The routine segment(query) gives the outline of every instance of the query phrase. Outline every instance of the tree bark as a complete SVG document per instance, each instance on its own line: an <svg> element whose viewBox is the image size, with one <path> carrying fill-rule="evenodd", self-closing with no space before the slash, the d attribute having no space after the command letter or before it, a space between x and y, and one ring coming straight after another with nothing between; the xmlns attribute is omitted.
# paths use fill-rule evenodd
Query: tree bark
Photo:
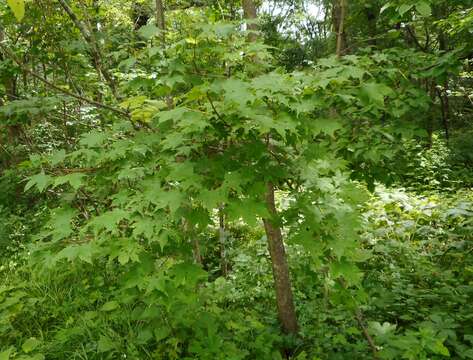
<svg viewBox="0 0 473 360"><path fill-rule="evenodd" d="M156 0L155 5L156 3L156 25L160 32L161 41L164 47L166 40L166 28L164 11L164 7L163 0Z"/></svg>
<svg viewBox="0 0 473 360"><path fill-rule="evenodd" d="M450 105L448 93L449 85L449 77L447 72L444 79L443 89L437 89L438 95L440 101L442 117L442 121L444 129L446 141L448 145L450 134ZM440 27L437 35L438 41L439 51L444 52L449 51L447 37L444 31ZM433 14L435 18L440 19L445 18L449 13L448 5L445 5L438 8L435 5L433 8Z"/></svg>
<svg viewBox="0 0 473 360"><path fill-rule="evenodd" d="M273 219L263 219L266 234L267 238L269 251L271 258L277 305L279 319L282 326L283 331L288 334L296 334L298 331L298 326L293 297L288 265L281 230L278 224L275 223ZM265 197L266 203L272 217L277 218L277 211L275 206L274 191L274 186L270 181L267 185L267 189Z"/></svg>
<svg viewBox="0 0 473 360"><path fill-rule="evenodd" d="M279 320L284 333L295 335L298 331L298 324L295 309L289 271L281 229L279 225L275 222L278 216L275 204L274 191L274 186L272 182L268 182L266 185L265 202L271 216L267 219L263 219L264 226L267 239L269 252L271 257L273 275L277 306ZM255 20L257 16L256 3L252 0L242 0L242 4L244 12L244 17L249 20ZM257 30L258 28L254 22L246 24L249 30ZM258 34L252 33L248 36L248 41L256 41Z"/></svg>
<svg viewBox="0 0 473 360"><path fill-rule="evenodd" d="M257 10L255 2L252 0L242 0L242 4L244 16L245 19L251 20L251 22L247 23L247 30L251 31L248 36L248 41L253 42L257 40L257 34L253 32L258 31L258 25L254 22L257 18Z"/></svg>
<svg viewBox="0 0 473 360"><path fill-rule="evenodd" d="M223 205L219 207L219 236L220 248L221 270L222 276L226 278L228 274L228 266L226 256L226 243L227 235L226 237L225 219Z"/></svg>
<svg viewBox="0 0 473 360"><path fill-rule="evenodd" d="M193 245L193 251L194 259L195 263L201 266L203 265L203 261L200 249L200 245L199 240L194 234L194 237L192 241Z"/></svg>
<svg viewBox="0 0 473 360"><path fill-rule="evenodd" d="M298 331L298 325L289 273L289 269L286 256L282 234L280 226L275 221L278 217L275 204L273 183L268 182L266 186L265 201L268 209L271 215L270 219L263 219L272 266L278 314L283 333L296 335ZM252 0L242 0L243 9L245 18L249 20L255 20L257 16L256 3ZM247 23L248 30L257 30L258 28L255 23ZM248 41L256 41L257 37L256 33L250 33L248 37Z"/></svg>
<svg viewBox="0 0 473 360"><path fill-rule="evenodd" d="M336 54L338 58L345 54L346 45L347 45L345 29L346 5L346 0L333 0L332 20L334 29L337 35L336 40Z"/></svg>
<svg viewBox="0 0 473 360"><path fill-rule="evenodd" d="M6 98L8 102L16 100L16 88L17 90L16 82L16 78L10 74L3 74L2 79L5 91ZM17 140L21 133L22 129L20 124L8 124L6 126L8 134L8 142L13 145L16 144ZM0 23L0 43L4 41L4 32L3 28ZM10 161L15 164L16 161L16 157L14 153L10 156ZM3 61L5 58L4 54L0 50L0 61ZM0 106L4 105L2 97L0 95Z"/></svg>
<svg viewBox="0 0 473 360"><path fill-rule="evenodd" d="M162 0L156 0L155 3L156 7L156 11L155 15L156 19L156 25L159 30L160 30L160 34L161 44L164 49L166 45L166 29L165 14L164 1ZM173 96L171 95L167 95L165 99L168 109L172 109L174 107L174 103Z"/></svg>

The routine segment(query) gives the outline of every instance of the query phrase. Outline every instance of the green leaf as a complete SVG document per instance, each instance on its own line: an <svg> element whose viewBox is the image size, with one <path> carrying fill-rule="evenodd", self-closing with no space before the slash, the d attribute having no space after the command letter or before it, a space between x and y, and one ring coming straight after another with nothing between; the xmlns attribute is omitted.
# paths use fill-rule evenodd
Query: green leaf
<svg viewBox="0 0 473 360"><path fill-rule="evenodd" d="M253 199L239 199L233 201L229 203L226 209L228 216L230 220L237 220L241 218L250 226L256 226L258 222L258 218L269 218L270 216L269 212L266 207L265 203L257 201Z"/></svg>
<svg viewBox="0 0 473 360"><path fill-rule="evenodd" d="M114 209L104 213L96 217L89 222L89 226L93 228L97 234L102 229L113 232L113 231L117 230L117 224L121 221L129 216L129 213L123 210L119 209Z"/></svg>
<svg viewBox="0 0 473 360"><path fill-rule="evenodd" d="M57 241L65 238L69 236L73 231L71 223L73 218L77 215L77 211L73 209L68 207L58 208L53 210L51 214L51 218L47 225L53 230L47 235L52 235L52 240Z"/></svg>
<svg viewBox="0 0 473 360"><path fill-rule="evenodd" d="M332 274L335 278L342 277L346 280L349 285L355 285L359 283L363 275L355 264L344 261L338 261L340 262L335 262L331 264L330 269Z"/></svg>
<svg viewBox="0 0 473 360"><path fill-rule="evenodd" d="M92 243L87 243L80 245L72 245L65 248L59 252L56 256L56 260L59 260L65 258L71 261L75 260L77 258L92 265L92 257L95 251L95 248Z"/></svg>
<svg viewBox="0 0 473 360"><path fill-rule="evenodd" d="M80 145L86 146L89 147L96 147L100 145L107 139L107 135L102 132L96 131L92 131L82 136L81 140L79 141Z"/></svg>
<svg viewBox="0 0 473 360"><path fill-rule="evenodd" d="M79 173L73 173L58 177L57 177L54 182L54 187L62 185L66 183L69 183L74 190L78 190L82 185L83 184L83 180L82 180L85 176L85 174Z"/></svg>
<svg viewBox="0 0 473 360"><path fill-rule="evenodd" d="M403 4L399 6L397 10L400 15L402 16L412 8L414 6L411 4Z"/></svg>
<svg viewBox="0 0 473 360"><path fill-rule="evenodd" d="M432 351L437 354L444 355L442 356L450 357L450 354L448 348L444 345L442 340L437 340L432 348Z"/></svg>
<svg viewBox="0 0 473 360"><path fill-rule="evenodd" d="M14 350L13 346L12 348L11 346L10 348L6 350L1 352L0 355L0 360L9 360L10 358L10 356Z"/></svg>
<svg viewBox="0 0 473 360"><path fill-rule="evenodd" d="M179 190L172 190L166 191L162 191L158 193L154 194L154 198L150 198L150 201L154 204L160 209L164 209L168 206L172 213L175 213L180 206L184 203L186 199L184 195Z"/></svg>
<svg viewBox="0 0 473 360"><path fill-rule="evenodd" d="M292 235L290 239L291 241L304 247L304 249L314 257L316 257L322 254L324 249L324 245L317 241L312 231L309 230L308 227L304 227L302 223L298 233Z"/></svg>
<svg viewBox="0 0 473 360"><path fill-rule="evenodd" d="M111 301L107 302L101 307L101 311L107 312L112 311L118 308L119 307L119 303L116 301Z"/></svg>
<svg viewBox="0 0 473 360"><path fill-rule="evenodd" d="M431 7L427 2L423 1L422 1L416 4L416 10L420 15L424 17L428 17L432 15L432 11Z"/></svg>
<svg viewBox="0 0 473 360"><path fill-rule="evenodd" d="M25 186L25 191L27 191L28 190L34 186L36 186L40 192L44 192L42 191L48 186L52 179L52 177L48 175L46 175L43 170L40 174L32 175L34 176L29 177L29 180Z"/></svg>
<svg viewBox="0 0 473 360"><path fill-rule="evenodd" d="M116 246L110 254L111 259L116 258L121 265L124 265L131 261L134 262L140 262L140 253L142 253L143 249L140 244L132 239L126 238L128 239L122 239L116 243Z"/></svg>
<svg viewBox="0 0 473 360"><path fill-rule="evenodd" d="M23 18L25 14L25 5L23 0L7 0L7 2L17 20L20 22Z"/></svg>
<svg viewBox="0 0 473 360"><path fill-rule="evenodd" d="M64 149L63 149L56 151L50 155L49 160L53 166L54 166L64 161L66 157L66 153Z"/></svg>
<svg viewBox="0 0 473 360"><path fill-rule="evenodd" d="M363 101L367 104L371 103L383 109L384 105L384 98L392 93L392 89L386 85L381 83L370 82L362 85L360 92L361 97Z"/></svg>
<svg viewBox="0 0 473 360"><path fill-rule="evenodd" d="M227 194L224 188L218 188L217 189L211 190L204 189L199 192L198 198L206 209L211 210L215 209L227 200Z"/></svg>
<svg viewBox="0 0 473 360"><path fill-rule="evenodd" d="M207 279L208 273L200 267L194 264L186 263L181 263L173 266L171 272L175 277L175 279L178 284L187 285L192 287L196 285L199 281Z"/></svg>
<svg viewBox="0 0 473 360"><path fill-rule="evenodd" d="M103 336L101 336L97 344L97 351L100 353L106 352L114 349L115 348L115 344L112 340L107 337Z"/></svg>
<svg viewBox="0 0 473 360"><path fill-rule="evenodd" d="M159 33L160 30L153 24L147 24L149 25L142 26L138 31L138 32L141 36L147 40L148 40L155 36Z"/></svg>
<svg viewBox="0 0 473 360"><path fill-rule="evenodd" d="M27 353L28 353L34 350L41 342L41 341L33 337L25 341L22 346L22 350Z"/></svg>
<svg viewBox="0 0 473 360"><path fill-rule="evenodd" d="M341 73L341 75L345 76L347 78L352 78L360 80L363 78L366 72L363 68L354 66L348 66L344 67Z"/></svg>
<svg viewBox="0 0 473 360"><path fill-rule="evenodd" d="M228 79L221 83L220 88L215 89L216 92L224 91L224 96L225 100L229 103L233 103L237 104L242 107L245 107L249 103L253 102L255 100L255 96L251 92L249 84L241 80L237 79Z"/></svg>
<svg viewBox="0 0 473 360"><path fill-rule="evenodd" d="M209 125L205 117L200 113L193 111L188 111L182 114L182 118L178 119L179 123L178 123L181 128L183 132L187 133L196 132L200 132L204 129Z"/></svg>
<svg viewBox="0 0 473 360"><path fill-rule="evenodd" d="M333 137L335 132L336 131L342 128L342 127L341 123L336 119L320 118L314 120L313 127L314 135L319 135L317 134L323 133Z"/></svg>
<svg viewBox="0 0 473 360"><path fill-rule="evenodd" d="M381 14L389 8L393 6L394 5L390 2L386 3L380 10L380 14Z"/></svg>
<svg viewBox="0 0 473 360"><path fill-rule="evenodd" d="M150 239L154 236L155 232L155 228L156 220L152 218L144 217L139 217L135 222L133 226L133 236L137 236L141 235L148 239Z"/></svg>
<svg viewBox="0 0 473 360"><path fill-rule="evenodd" d="M155 340L158 342L162 341L172 333L170 329L162 325L161 326L154 330Z"/></svg>
<svg viewBox="0 0 473 360"><path fill-rule="evenodd" d="M45 358L46 357L42 354L36 354L34 355L29 357L28 360L44 360ZM20 358L17 359L20 360Z"/></svg>

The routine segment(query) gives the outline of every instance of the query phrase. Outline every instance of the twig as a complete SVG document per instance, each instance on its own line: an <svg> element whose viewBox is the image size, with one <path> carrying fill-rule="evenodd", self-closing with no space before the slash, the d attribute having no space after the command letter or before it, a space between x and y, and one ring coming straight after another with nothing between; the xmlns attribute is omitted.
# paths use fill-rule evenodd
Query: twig
<svg viewBox="0 0 473 360"><path fill-rule="evenodd" d="M116 108L106 104L101 103L91 99L86 98L80 95L73 93L58 86L52 83L24 65L21 61L17 59L15 55L4 45L0 43L0 47L7 56L11 59L23 70L50 87L55 90L81 101L85 102L98 108L101 108L109 110L121 115L127 118L131 118L130 117L129 113Z"/></svg>
<svg viewBox="0 0 473 360"><path fill-rule="evenodd" d="M224 123L225 123L225 121L221 115L219 113L214 105L214 104L208 92L207 91L206 95L213 110L213 111L218 118L219 119Z"/></svg>
<svg viewBox="0 0 473 360"><path fill-rule="evenodd" d="M364 320L362 312L358 305L354 305L356 306L355 311L355 317L357 321L358 324L362 330L363 334L367 341L372 351L374 360L378 360L379 359L378 354L378 349L373 339L369 333L364 323ZM338 280L340 284L344 289L348 289L346 281L342 278ZM355 300L352 295L352 298L355 302L356 304L356 300Z"/></svg>
<svg viewBox="0 0 473 360"><path fill-rule="evenodd" d="M91 173L100 170L99 168L61 168L57 170L59 170L66 174L77 173Z"/></svg>
<svg viewBox="0 0 473 360"><path fill-rule="evenodd" d="M355 316L358 323L361 328L364 335L373 353L374 360L375 359L379 359L378 356L378 350L375 343L373 339L369 333L364 323L364 321L362 313L360 309L356 309Z"/></svg>
<svg viewBox="0 0 473 360"><path fill-rule="evenodd" d="M104 57L101 50L100 46L95 37L95 35L92 30L87 29L86 25L82 23L69 5L65 0L58 0L59 3L64 10L68 15L71 20L78 29L86 41L90 46L92 56L94 65L98 74L103 76L111 91L113 95L116 99L121 99L117 92L116 87L115 80L109 72L108 68L103 66L104 64L103 59Z"/></svg>
<svg viewBox="0 0 473 360"><path fill-rule="evenodd" d="M412 29L408 24L406 27L406 29L408 34L413 40L417 47L423 52L427 52L427 49L421 45L418 39L414 33Z"/></svg>

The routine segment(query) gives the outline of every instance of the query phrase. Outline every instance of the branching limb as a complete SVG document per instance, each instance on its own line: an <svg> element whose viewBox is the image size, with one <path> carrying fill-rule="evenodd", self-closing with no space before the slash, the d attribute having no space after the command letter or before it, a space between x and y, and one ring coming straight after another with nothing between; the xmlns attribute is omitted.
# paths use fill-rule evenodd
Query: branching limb
<svg viewBox="0 0 473 360"><path fill-rule="evenodd" d="M4 45L0 43L0 49L24 71L28 73L32 76L45 84L49 87L61 93L81 101L98 108L106 109L125 117L130 118L129 113L117 108L96 101L71 92L56 85L46 79L29 68L24 64Z"/></svg>
<svg viewBox="0 0 473 360"><path fill-rule="evenodd" d="M119 99L118 93L117 93L115 81L109 72L108 69L103 66L103 56L99 45L96 40L95 36L92 31L89 30L83 22L82 23L69 5L66 0L58 0L59 3L76 27L77 27L84 38L89 45L91 50L91 54L93 58L93 62L97 72L105 79L113 94L116 99Z"/></svg>

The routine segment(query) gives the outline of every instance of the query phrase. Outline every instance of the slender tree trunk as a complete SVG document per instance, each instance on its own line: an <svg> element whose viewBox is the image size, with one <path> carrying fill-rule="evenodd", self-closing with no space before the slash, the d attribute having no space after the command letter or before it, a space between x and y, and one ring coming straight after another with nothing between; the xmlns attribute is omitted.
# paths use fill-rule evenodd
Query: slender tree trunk
<svg viewBox="0 0 473 360"><path fill-rule="evenodd" d="M338 58L345 54L346 46L347 46L345 26L346 8L347 8L346 4L346 0L333 0L332 11L332 20L334 31L336 34L336 53Z"/></svg>
<svg viewBox="0 0 473 360"><path fill-rule="evenodd" d="M449 78L447 73L443 85L443 89L438 89L437 91L440 102L441 107L442 119L444 130L446 142L448 143L450 135L450 104L448 95L449 83ZM448 43L446 35L444 31L440 28L438 31L437 37L439 46L439 50L442 52L448 52ZM434 17L440 19L448 16L449 11L448 7L444 5L439 8L436 6L433 7L433 11Z"/></svg>
<svg viewBox="0 0 473 360"><path fill-rule="evenodd" d="M219 209L219 234L220 252L221 266L221 270L222 276L226 278L228 274L228 266L226 256L226 243L227 235L226 237L225 219L223 209L223 204Z"/></svg>
<svg viewBox="0 0 473 360"><path fill-rule="evenodd" d="M266 205L272 217L268 219L263 219L271 260L279 321L280 321L283 333L296 335L298 331L298 324L295 309L287 259L280 225L275 222L278 216L275 204L274 191L274 183L268 182L266 186L266 190L265 197ZM256 6L254 0L242 0L243 9L245 18L249 20L255 20L257 15ZM248 30L257 30L257 25L253 23L248 23ZM257 34L249 34L248 41L255 41Z"/></svg>
<svg viewBox="0 0 473 360"><path fill-rule="evenodd" d="M193 243L193 249L194 261L198 264L202 266L203 265L203 261L200 249L200 244L198 239L197 236L194 235L194 237L192 241Z"/></svg>
<svg viewBox="0 0 473 360"><path fill-rule="evenodd" d="M368 31L369 39L368 44L372 46L376 46L377 44L377 22L378 16L380 9L374 3L372 6L365 9L365 13L367 18L368 24Z"/></svg>
<svg viewBox="0 0 473 360"><path fill-rule="evenodd" d="M298 326L289 274L289 269L280 226L271 219L263 219L266 234L268 242L268 246L271 258L277 305L279 319L281 323L283 331L288 334L296 334L298 331ZM274 191L274 186L270 181L267 185L266 198L266 204L273 218L277 218L278 214L275 206Z"/></svg>
<svg viewBox="0 0 473 360"><path fill-rule="evenodd" d="M201 252L199 240L195 233L194 229L194 225L189 222L186 218L182 218L182 228L184 233L188 239L192 246L192 252L194 260L195 263L201 265L203 264L203 260Z"/></svg>
<svg viewBox="0 0 473 360"><path fill-rule="evenodd" d="M162 0L157 0L155 1L156 11L155 15L156 19L156 25L159 30L160 30L160 34L161 44L164 49L166 45L166 27L165 14L164 1ZM172 109L174 107L174 103L173 96L171 95L167 95L165 99L168 109Z"/></svg>
<svg viewBox="0 0 473 360"><path fill-rule="evenodd" d="M448 83L448 78L445 82L445 85L443 90L439 89L437 89L437 94L440 101L441 110L442 118L442 122L444 130L446 142L448 143L450 136L449 131L450 133L449 108L449 101L447 92L448 88L447 89Z"/></svg>
<svg viewBox="0 0 473 360"><path fill-rule="evenodd" d="M7 101L12 101L16 99L16 78L12 74L3 74L2 79L3 84ZM17 142L17 140L20 135L22 130L20 124L10 124L6 126L8 134L8 142L13 145ZM0 42L4 42L4 32L3 28L0 23ZM10 160L12 163L16 162L15 152L11 156ZM0 61L4 61L4 54L0 51ZM0 106L4 105L0 95Z"/></svg>
<svg viewBox="0 0 473 360"><path fill-rule="evenodd" d="M431 149L433 145L433 137L434 125L433 120L436 116L437 115L435 109L435 107L432 107L427 119L426 129L428 134L428 140L427 149ZM430 82L430 87L429 92L431 100L434 101L435 99L436 89L436 85L435 80L431 79Z"/></svg>
<svg viewBox="0 0 473 360"><path fill-rule="evenodd" d="M163 0L156 0L155 5L156 3L156 11L155 15L156 19L156 25L157 27L160 31L160 35L162 44L165 45L166 41L166 30L165 17Z"/></svg>
<svg viewBox="0 0 473 360"><path fill-rule="evenodd" d="M256 41L257 37L257 34L253 32L258 30L258 26L254 22L257 18L257 9L254 1L252 0L242 0L242 5L244 14L244 18L250 20L250 21L247 25L247 30L252 31L248 36L248 41L252 42Z"/></svg>

